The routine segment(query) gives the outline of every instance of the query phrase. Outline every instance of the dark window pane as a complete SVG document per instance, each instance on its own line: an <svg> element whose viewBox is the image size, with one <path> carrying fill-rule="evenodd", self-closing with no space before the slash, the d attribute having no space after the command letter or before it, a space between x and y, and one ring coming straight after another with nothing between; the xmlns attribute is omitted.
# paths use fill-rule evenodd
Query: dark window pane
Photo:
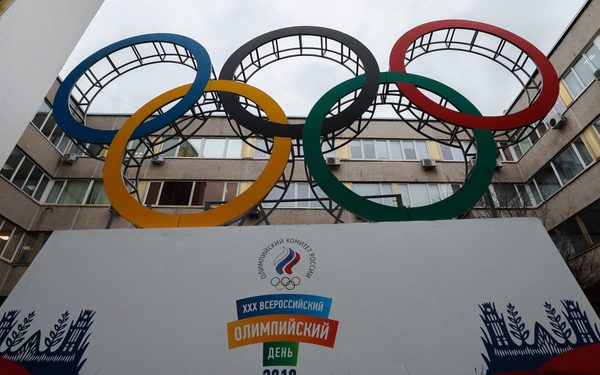
<svg viewBox="0 0 600 375"><path fill-rule="evenodd" d="M46 203L48 203L52 204L56 203L60 192L65 182L64 180L55 180L53 184L51 190L46 199Z"/></svg>
<svg viewBox="0 0 600 375"><path fill-rule="evenodd" d="M33 197L37 200L40 201L45 190L50 180L47 176L44 175Z"/></svg>
<svg viewBox="0 0 600 375"><path fill-rule="evenodd" d="M27 158L25 158L22 163L21 165L15 174L12 181L14 185L18 187L18 188L22 188L29 174L33 168L34 167L34 163Z"/></svg>
<svg viewBox="0 0 600 375"><path fill-rule="evenodd" d="M541 204L543 201L533 181L527 184L533 196L534 200L534 204Z"/></svg>
<svg viewBox="0 0 600 375"><path fill-rule="evenodd" d="M587 208L579 214L579 216L583 222L592 242L596 244L600 243L600 201Z"/></svg>
<svg viewBox="0 0 600 375"><path fill-rule="evenodd" d="M540 192L544 200L549 198L554 192L558 190L561 186L555 173L550 165L546 165L537 175L533 176L540 190Z"/></svg>
<svg viewBox="0 0 600 375"><path fill-rule="evenodd" d="M161 186L161 182L158 182L154 181L149 184L148 191L146 196L145 203L147 205L155 205L157 201Z"/></svg>
<svg viewBox="0 0 600 375"><path fill-rule="evenodd" d="M41 248L49 237L48 233L40 232L34 232L30 233L27 233L19 249L19 251L13 263L26 264L30 264L38 253Z"/></svg>
<svg viewBox="0 0 600 375"><path fill-rule="evenodd" d="M10 259L11 255L10 257L4 256L3 251L3 250L6 245L10 240L14 229L15 229L15 225L5 220L4 220L3 225L1 220L0 222L0 254L1 254L6 258Z"/></svg>
<svg viewBox="0 0 600 375"><path fill-rule="evenodd" d="M574 142L574 144L578 151L586 166L591 164L593 162L593 158L581 138L577 138Z"/></svg>
<svg viewBox="0 0 600 375"><path fill-rule="evenodd" d="M229 201L237 197L238 187L238 183L227 183L226 186L225 197L225 201Z"/></svg>
<svg viewBox="0 0 600 375"><path fill-rule="evenodd" d="M43 174L42 170L36 166L35 166L29 177L23 187L23 191L27 194L31 196L32 196Z"/></svg>
<svg viewBox="0 0 600 375"><path fill-rule="evenodd" d="M53 118L49 118L45 123L41 129L41 131L44 136L49 139L54 129L56 124L54 120L53 122Z"/></svg>
<svg viewBox="0 0 600 375"><path fill-rule="evenodd" d="M193 182L174 182L170 181L163 183L162 191L160 195L159 204L160 205L187 206L189 203Z"/></svg>
<svg viewBox="0 0 600 375"><path fill-rule="evenodd" d="M4 248L2 252L2 257L10 261L13 257L22 238L25 233L21 228L16 227L12 235L9 239Z"/></svg>
<svg viewBox="0 0 600 375"><path fill-rule="evenodd" d="M86 204L101 205L106 205L110 203L105 193L102 181L94 181L91 191L87 200Z"/></svg>
<svg viewBox="0 0 600 375"><path fill-rule="evenodd" d="M525 207L531 207L532 205L526 186L524 185L518 184L520 185L516 185L517 189Z"/></svg>
<svg viewBox="0 0 600 375"><path fill-rule="evenodd" d="M569 147L563 151L560 155L553 160L553 163L560 177L565 184L572 179L576 175L583 170L583 167L575 152L572 147Z"/></svg>
<svg viewBox="0 0 600 375"><path fill-rule="evenodd" d="M39 129L41 128L50 110L50 109L46 103L44 102L38 111L38 112L34 117L32 121L33 124Z"/></svg>
<svg viewBox="0 0 600 375"><path fill-rule="evenodd" d="M520 144L515 144L517 145L512 146L512 150L513 150L516 156L517 160L521 158L523 155L523 151L519 145Z"/></svg>
<svg viewBox="0 0 600 375"><path fill-rule="evenodd" d="M90 180L68 180L64 189L62 193L59 198L58 203L67 204L82 204L84 200L85 196L90 184Z"/></svg>
<svg viewBox="0 0 600 375"><path fill-rule="evenodd" d="M20 150L15 148L11 153L6 162L2 168L0 174L10 180L24 155Z"/></svg>
<svg viewBox="0 0 600 375"><path fill-rule="evenodd" d="M51 134L49 138L50 141L53 145L58 146L63 138L64 133L60 127L56 126Z"/></svg>
<svg viewBox="0 0 600 375"><path fill-rule="evenodd" d="M507 161L514 161L514 158L510 147L506 147L506 143L502 144L500 144L501 150L504 156L504 160Z"/></svg>
<svg viewBox="0 0 600 375"><path fill-rule="evenodd" d="M204 195L206 187L206 183L197 181L195 184L195 186L191 201L191 205L196 206L202 206L204 202Z"/></svg>
<svg viewBox="0 0 600 375"><path fill-rule="evenodd" d="M223 195L225 184L221 182L207 182L206 185L205 195L204 199L205 203L208 202L219 202L223 200Z"/></svg>
<svg viewBox="0 0 600 375"><path fill-rule="evenodd" d="M500 207L505 208L514 208L521 207L522 205L516 190L514 186L510 184L499 184L493 186L494 193Z"/></svg>
<svg viewBox="0 0 600 375"><path fill-rule="evenodd" d="M554 232L555 243L564 255L568 255L573 254L586 248L587 244L575 217L574 217L561 224Z"/></svg>
<svg viewBox="0 0 600 375"><path fill-rule="evenodd" d="M534 130L530 135L529 139L531 140L532 144L534 144L539 140L539 136L538 135Z"/></svg>

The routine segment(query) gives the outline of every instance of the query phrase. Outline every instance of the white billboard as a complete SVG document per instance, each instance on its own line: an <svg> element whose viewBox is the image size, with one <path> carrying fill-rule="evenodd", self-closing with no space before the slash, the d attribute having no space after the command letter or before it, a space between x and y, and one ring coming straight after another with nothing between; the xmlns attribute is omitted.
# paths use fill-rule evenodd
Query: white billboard
<svg viewBox="0 0 600 375"><path fill-rule="evenodd" d="M360 374L399 375L537 373L549 371L597 375L599 320L542 226L534 219L462 220L437 222L176 229L67 231L54 233L0 310L0 370L11 368L14 374L176 374L337 375Z"/></svg>

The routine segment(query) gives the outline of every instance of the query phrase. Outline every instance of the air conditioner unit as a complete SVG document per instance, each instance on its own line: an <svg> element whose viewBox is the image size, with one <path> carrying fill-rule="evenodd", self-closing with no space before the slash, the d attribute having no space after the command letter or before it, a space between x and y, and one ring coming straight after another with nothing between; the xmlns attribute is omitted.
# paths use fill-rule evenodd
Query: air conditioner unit
<svg viewBox="0 0 600 375"><path fill-rule="evenodd" d="M503 164L501 160L496 160L496 169L499 169L503 167Z"/></svg>
<svg viewBox="0 0 600 375"><path fill-rule="evenodd" d="M339 158L335 157L326 157L326 164L330 166L340 166L340 162Z"/></svg>
<svg viewBox="0 0 600 375"><path fill-rule="evenodd" d="M596 69L594 72L594 76L597 81L600 81L600 69Z"/></svg>
<svg viewBox="0 0 600 375"><path fill-rule="evenodd" d="M165 161L165 159L163 155L154 155L151 160L152 160L152 163L156 165L162 165Z"/></svg>
<svg viewBox="0 0 600 375"><path fill-rule="evenodd" d="M565 125L567 121L566 117L559 115L554 115L548 122L548 123L552 129L559 129L561 128Z"/></svg>
<svg viewBox="0 0 600 375"><path fill-rule="evenodd" d="M423 159L421 160L422 168L427 170L436 168L437 166L436 160L432 159Z"/></svg>
<svg viewBox="0 0 600 375"><path fill-rule="evenodd" d="M66 164L73 164L77 159L77 154L73 153L67 153L62 155L61 161Z"/></svg>

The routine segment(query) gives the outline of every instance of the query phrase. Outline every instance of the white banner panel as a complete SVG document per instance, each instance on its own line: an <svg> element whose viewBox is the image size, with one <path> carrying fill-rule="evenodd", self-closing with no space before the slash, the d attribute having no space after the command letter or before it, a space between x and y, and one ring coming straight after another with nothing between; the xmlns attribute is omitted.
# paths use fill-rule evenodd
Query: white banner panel
<svg viewBox="0 0 600 375"><path fill-rule="evenodd" d="M0 366L21 366L33 374L168 374L344 375L351 374L408 375L506 373L513 371L558 370L577 367L582 375L598 353L599 334L597 317L542 226L534 219L462 220L436 222L178 229L73 231L55 232L0 310Z"/></svg>

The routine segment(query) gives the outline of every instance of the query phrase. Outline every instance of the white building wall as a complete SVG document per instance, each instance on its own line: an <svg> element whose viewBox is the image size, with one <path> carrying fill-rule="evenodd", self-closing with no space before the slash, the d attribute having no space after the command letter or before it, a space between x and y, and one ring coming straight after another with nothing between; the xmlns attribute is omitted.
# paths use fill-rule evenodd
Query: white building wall
<svg viewBox="0 0 600 375"><path fill-rule="evenodd" d="M1 85L0 96L0 165L3 164L27 125L38 109L42 100L83 33L103 2L103 0L54 0L50 1L30 0L16 0L0 18L0 81Z"/></svg>

